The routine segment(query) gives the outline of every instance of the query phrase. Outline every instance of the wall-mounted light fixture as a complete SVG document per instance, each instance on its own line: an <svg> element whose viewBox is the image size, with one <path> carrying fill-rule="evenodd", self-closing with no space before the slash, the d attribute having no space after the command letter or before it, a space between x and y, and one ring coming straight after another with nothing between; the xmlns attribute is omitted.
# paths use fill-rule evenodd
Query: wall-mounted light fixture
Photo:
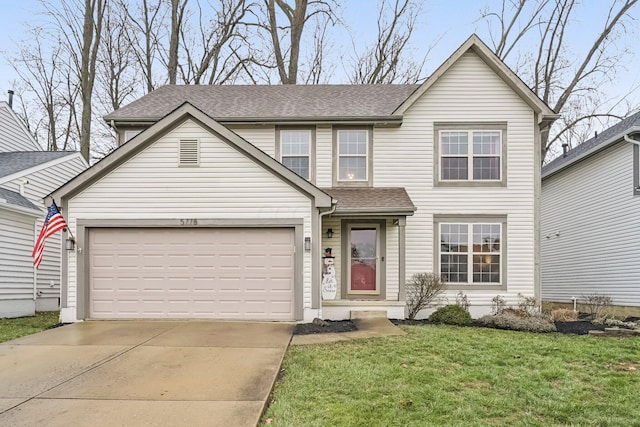
<svg viewBox="0 0 640 427"><path fill-rule="evenodd" d="M311 238L309 237L305 237L304 240L304 250L306 251L310 251L311 249Z"/></svg>
<svg viewBox="0 0 640 427"><path fill-rule="evenodd" d="M67 251L71 251L75 250L75 239L72 237L68 238L67 238L65 242L65 247Z"/></svg>
<svg viewBox="0 0 640 427"><path fill-rule="evenodd" d="M327 239L328 237L329 239L333 237L334 233L333 229L332 228L328 228L326 232Z"/></svg>

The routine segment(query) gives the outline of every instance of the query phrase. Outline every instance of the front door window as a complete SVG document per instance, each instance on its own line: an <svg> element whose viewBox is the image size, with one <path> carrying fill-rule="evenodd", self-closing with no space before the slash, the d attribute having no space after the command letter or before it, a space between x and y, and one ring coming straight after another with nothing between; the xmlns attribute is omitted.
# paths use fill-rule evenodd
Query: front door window
<svg viewBox="0 0 640 427"><path fill-rule="evenodd" d="M350 269L349 292L354 293L376 294L379 293L378 284L378 236L379 232L378 227L374 226L366 227L360 227L352 226L350 229L350 244L351 248L350 259Z"/></svg>

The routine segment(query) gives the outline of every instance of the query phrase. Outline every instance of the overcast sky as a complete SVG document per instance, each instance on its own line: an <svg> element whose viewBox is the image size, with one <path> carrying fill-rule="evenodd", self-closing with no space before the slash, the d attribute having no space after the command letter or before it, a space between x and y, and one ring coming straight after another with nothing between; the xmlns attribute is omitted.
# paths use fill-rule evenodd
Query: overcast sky
<svg viewBox="0 0 640 427"><path fill-rule="evenodd" d="M412 48L416 55L423 55L427 46L432 45L434 40L441 38L428 57L427 72L431 72L439 65L466 39L475 31L487 44L491 45L486 24L477 21L481 10L488 4L498 5L500 0L430 0L424 2L424 9L412 43ZM24 29L27 22L36 23L43 18L38 16L39 5L37 0L2 0L2 23L0 27L0 51L12 52L15 42L26 37ZM377 12L375 0L337 0L342 6L343 21L348 23L355 40L369 40L375 36ZM574 25L581 28L582 32L574 31L570 40L573 50L580 51L587 48L595 36L587 33L588 29L602 26L603 18L607 14L608 1L600 0L584 0L585 6ZM626 66L628 70L620 74L617 84L609 88L612 95L628 92L631 87L640 86L640 51L633 57L629 57ZM5 54L0 59L0 100L6 100L6 94L16 76L7 61ZM350 39L345 35L334 41L335 47L349 56L353 50ZM633 99L636 106L640 101L640 91L636 90ZM631 36L640 41L640 31ZM637 6L635 13L640 15Z"/></svg>

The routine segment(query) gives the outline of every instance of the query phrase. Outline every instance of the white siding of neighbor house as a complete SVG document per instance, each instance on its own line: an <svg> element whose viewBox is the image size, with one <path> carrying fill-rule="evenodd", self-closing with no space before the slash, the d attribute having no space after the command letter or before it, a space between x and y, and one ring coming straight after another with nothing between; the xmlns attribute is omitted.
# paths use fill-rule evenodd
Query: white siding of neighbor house
<svg viewBox="0 0 640 427"><path fill-rule="evenodd" d="M40 231L45 216L44 209L52 203L49 199L44 202L43 198L85 169L86 165L78 155L72 155L67 160L22 176L0 185L13 191L20 192L20 184L27 179L28 184L24 185L24 195L34 204L43 208L43 213L37 224L37 230ZM42 262L37 272L37 288L38 294L36 302L38 310L56 310L58 306L58 299L60 295L61 271L61 258L62 244L61 233L58 233L46 240L44 253ZM30 257L32 248L27 252ZM67 214L63 211L63 217Z"/></svg>
<svg viewBox="0 0 640 427"><path fill-rule="evenodd" d="M548 301L571 303L571 298L596 293L611 296L615 305L640 306L640 196L633 195L633 146L622 141L593 156L543 180L542 190L541 245L542 280L542 299Z"/></svg>
<svg viewBox="0 0 640 427"><path fill-rule="evenodd" d="M76 226L75 219L174 219L183 218L206 219L304 219L304 236L311 236L311 200L298 191L192 121L186 121L131 158L69 201L67 211L71 221L70 226L75 232ZM200 143L200 165L196 167L179 167L177 157L179 140L197 138ZM311 307L311 272L310 253L304 252L303 286L304 308ZM71 253L69 257L69 272L68 305L72 308L76 303L76 254Z"/></svg>
<svg viewBox="0 0 640 427"><path fill-rule="evenodd" d="M0 317L14 317L32 315L35 308L33 297L33 266L31 256L34 238L34 217L12 212L5 209L0 209L0 258Z"/></svg>
<svg viewBox="0 0 640 427"><path fill-rule="evenodd" d="M438 268L434 253L434 215L507 215L507 290L465 290L473 308L490 306L490 300L498 294L502 295L510 305L518 302L518 293L528 296L534 296L534 177L535 159L534 130L536 125L532 109L475 54L469 52L462 56L405 114L401 128L374 128L374 179L376 187L396 186L405 187L417 209L415 215L407 218L406 233L406 272L409 279L413 273L434 271ZM477 187L459 188L433 186L434 144L434 122L507 122L507 187ZM453 303L457 290L447 292L446 297Z"/></svg>
<svg viewBox="0 0 640 427"><path fill-rule="evenodd" d="M31 151L42 151L42 149L28 133L25 126L5 102L0 102L0 152Z"/></svg>

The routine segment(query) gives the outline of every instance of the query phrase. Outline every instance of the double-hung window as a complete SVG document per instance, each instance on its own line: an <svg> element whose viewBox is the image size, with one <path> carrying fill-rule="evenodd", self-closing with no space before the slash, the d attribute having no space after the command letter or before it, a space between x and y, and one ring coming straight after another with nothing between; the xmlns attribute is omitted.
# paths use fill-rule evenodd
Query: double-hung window
<svg viewBox="0 0 640 427"><path fill-rule="evenodd" d="M450 285L485 285L494 286L503 284L501 269L503 262L503 246L502 242L503 222L439 222L440 250L440 273Z"/></svg>
<svg viewBox="0 0 640 427"><path fill-rule="evenodd" d="M337 163L337 180L339 183L360 182L369 182L371 173L370 169L370 133L369 129L340 129L336 131Z"/></svg>
<svg viewBox="0 0 640 427"><path fill-rule="evenodd" d="M483 125L478 128L469 127L468 129L459 125L450 127L440 126L436 133L439 156L439 171L438 182L442 183L455 182L503 182L503 174L504 130L500 128Z"/></svg>
<svg viewBox="0 0 640 427"><path fill-rule="evenodd" d="M308 180L311 180L311 174L312 134L312 130L279 130L280 140L280 147L281 163L288 168L300 176Z"/></svg>

